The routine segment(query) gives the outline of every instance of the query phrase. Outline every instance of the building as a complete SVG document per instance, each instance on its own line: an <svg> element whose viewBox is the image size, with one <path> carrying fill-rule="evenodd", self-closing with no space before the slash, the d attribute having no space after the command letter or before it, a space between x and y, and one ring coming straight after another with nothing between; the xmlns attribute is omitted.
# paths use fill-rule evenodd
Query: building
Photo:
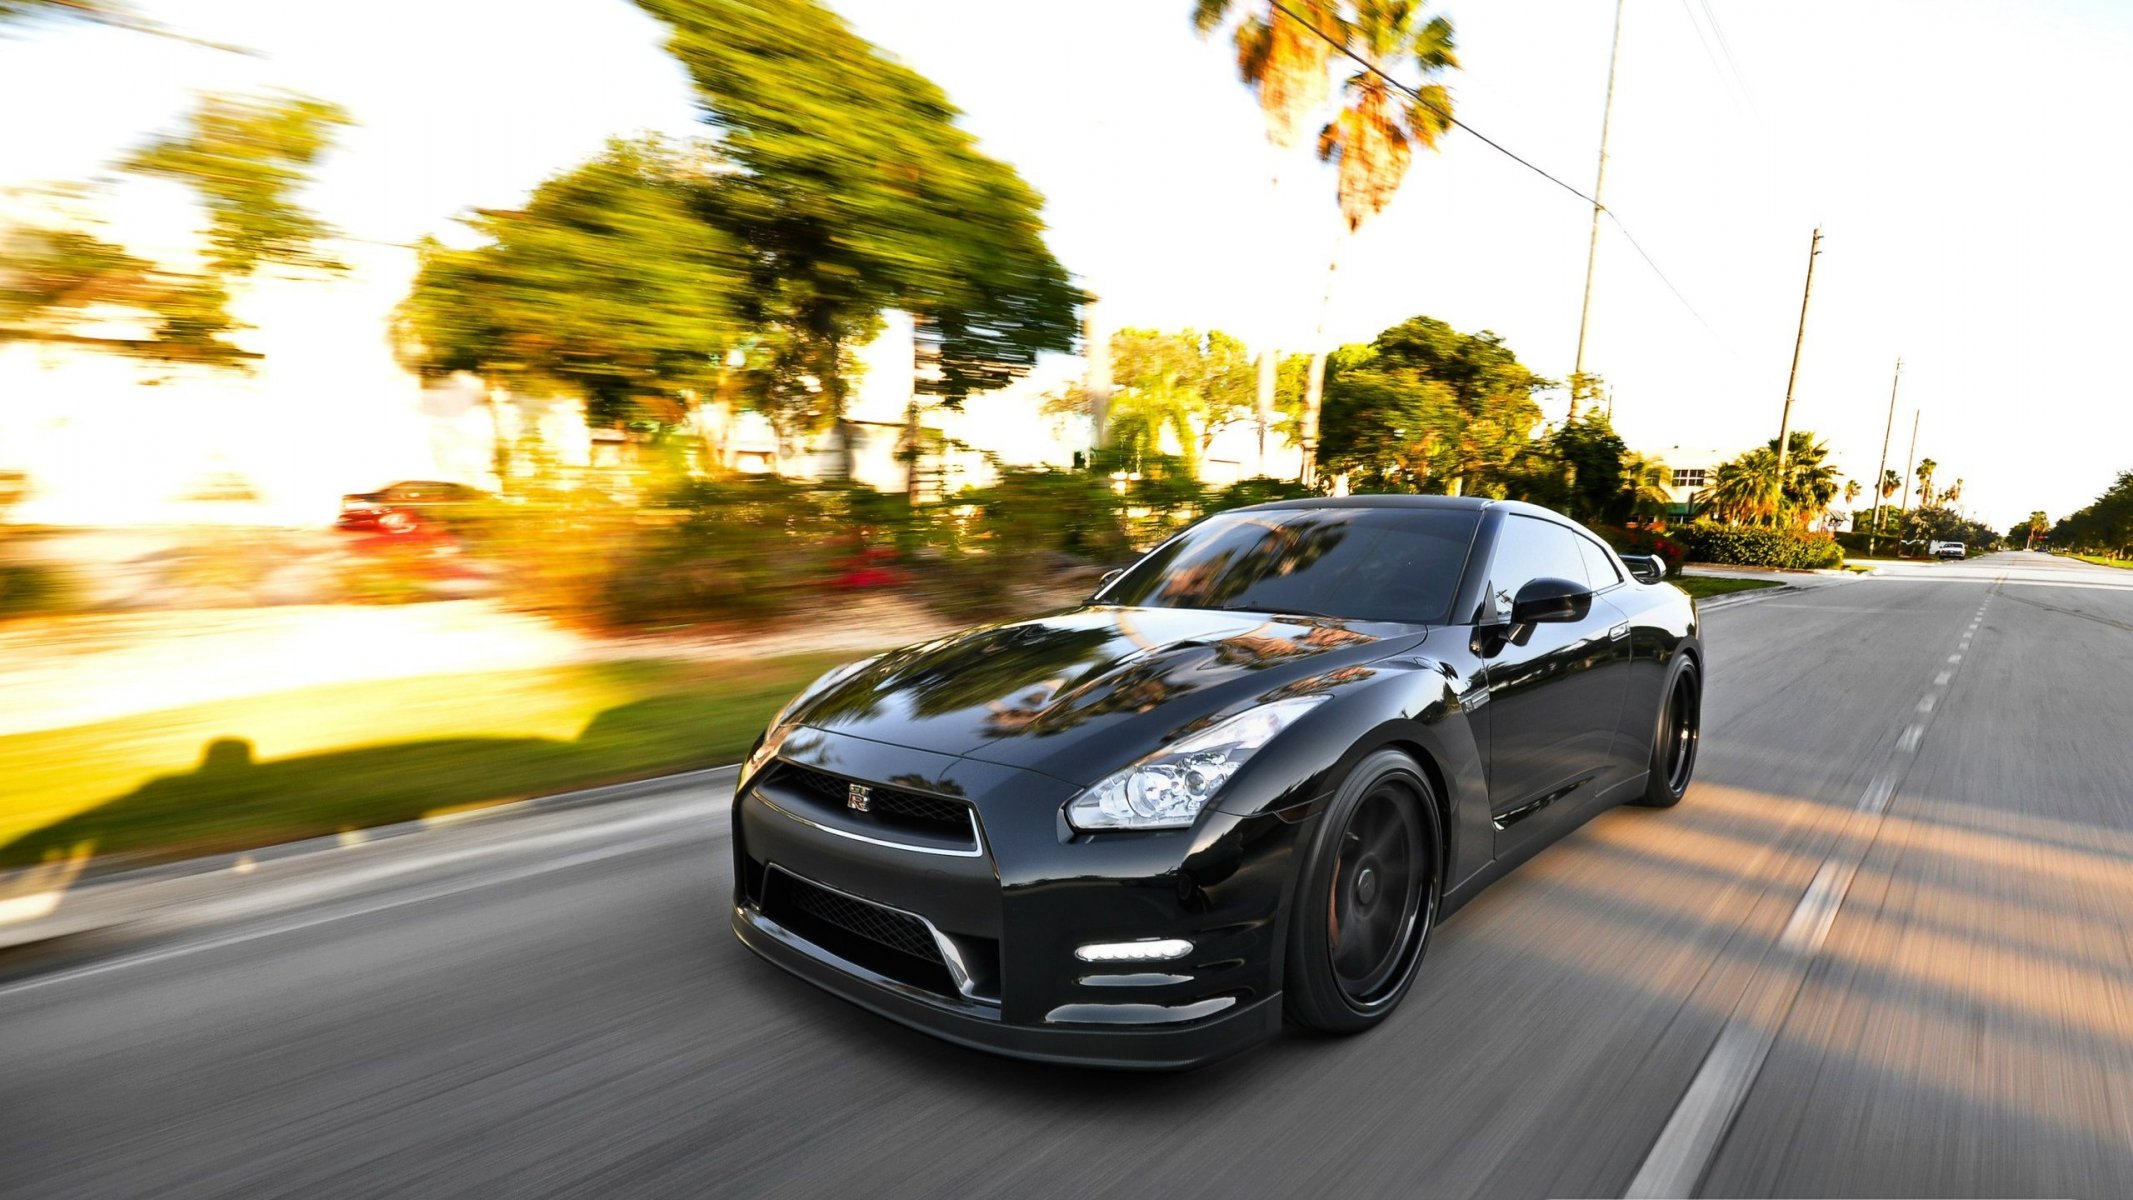
<svg viewBox="0 0 2133 1200"><path fill-rule="evenodd" d="M1694 497L1707 487L1718 466L1744 453L1744 448L1725 449L1697 446L1674 445L1661 448L1644 448L1639 451L1646 457L1663 462L1670 471L1668 521L1689 520L1694 514Z"/></svg>

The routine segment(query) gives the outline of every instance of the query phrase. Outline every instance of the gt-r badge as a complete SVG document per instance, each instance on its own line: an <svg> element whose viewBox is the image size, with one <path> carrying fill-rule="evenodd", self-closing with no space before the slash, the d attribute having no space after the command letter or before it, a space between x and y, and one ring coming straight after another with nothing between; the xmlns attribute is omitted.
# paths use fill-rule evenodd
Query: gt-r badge
<svg viewBox="0 0 2133 1200"><path fill-rule="evenodd" d="M848 784L847 802L848 808L856 811L865 812L869 810L871 790L868 786L856 783Z"/></svg>

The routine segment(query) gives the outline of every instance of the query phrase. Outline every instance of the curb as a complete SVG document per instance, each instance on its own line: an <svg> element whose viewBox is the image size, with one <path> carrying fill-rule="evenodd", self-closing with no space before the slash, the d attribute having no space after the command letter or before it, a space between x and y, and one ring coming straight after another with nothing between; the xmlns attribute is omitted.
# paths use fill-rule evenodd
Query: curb
<svg viewBox="0 0 2133 1200"><path fill-rule="evenodd" d="M1715 610L1751 603L1779 595L1800 593L1811 589L1789 584L1762 588L1727 594L1704 601L1697 601L1697 613L1701 614Z"/></svg>
<svg viewBox="0 0 2133 1200"><path fill-rule="evenodd" d="M0 951L115 926L139 916L141 909L122 900L131 893L234 873L246 874L261 866L345 850L441 829L632 799L710 781L713 776L735 770L740 764L726 765L530 798L256 848L139 867L110 862L100 869L92 863L77 876L50 890L0 898ZM9 873L27 876L37 867Z"/></svg>

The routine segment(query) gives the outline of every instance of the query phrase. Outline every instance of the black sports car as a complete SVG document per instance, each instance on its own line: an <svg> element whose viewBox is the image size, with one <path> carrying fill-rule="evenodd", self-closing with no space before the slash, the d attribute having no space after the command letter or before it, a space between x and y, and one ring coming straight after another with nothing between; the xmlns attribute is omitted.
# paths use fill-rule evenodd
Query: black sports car
<svg viewBox="0 0 2133 1200"><path fill-rule="evenodd" d="M833 670L786 705L744 764L734 805L735 933L761 956L858 1004L946 1039L1015 1056L1109 1066L1181 1067L1213 1060L1278 1031L1284 1019L1322 1031L1355 1032L1380 1022L1410 989L1435 924L1495 878L1604 808L1625 801L1666 807L1681 799L1696 762L1702 657L1696 610L1655 559L1621 558L1578 525L1534 505L1468 498L1370 496L1283 502L1220 513L1181 533L1105 584L1085 607L909 647Z"/></svg>

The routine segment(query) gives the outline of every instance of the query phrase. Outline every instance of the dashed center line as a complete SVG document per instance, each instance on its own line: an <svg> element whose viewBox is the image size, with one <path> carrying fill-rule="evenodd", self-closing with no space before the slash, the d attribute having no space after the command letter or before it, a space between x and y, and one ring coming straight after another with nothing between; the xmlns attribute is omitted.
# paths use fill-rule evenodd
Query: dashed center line
<svg viewBox="0 0 2133 1200"><path fill-rule="evenodd" d="M1738 1001L1689 1086L1625 1192L1627 1198L1681 1196L1691 1193L1703 1176L1754 1081L1784 1019L1805 980L1811 961L1826 939L1851 884L1877 834L1883 816L1924 735L1939 692L1927 692L1916 707L1924 716L1901 731L1894 751L1869 782L1835 848L1821 864L1779 937L1777 968L1760 986L1752 984ZM1942 670L1934 678L1935 689L1949 685L1954 671ZM1975 621L1959 643L1967 651L1976 627ZM1959 663L1964 655L1951 653L1946 662Z"/></svg>

